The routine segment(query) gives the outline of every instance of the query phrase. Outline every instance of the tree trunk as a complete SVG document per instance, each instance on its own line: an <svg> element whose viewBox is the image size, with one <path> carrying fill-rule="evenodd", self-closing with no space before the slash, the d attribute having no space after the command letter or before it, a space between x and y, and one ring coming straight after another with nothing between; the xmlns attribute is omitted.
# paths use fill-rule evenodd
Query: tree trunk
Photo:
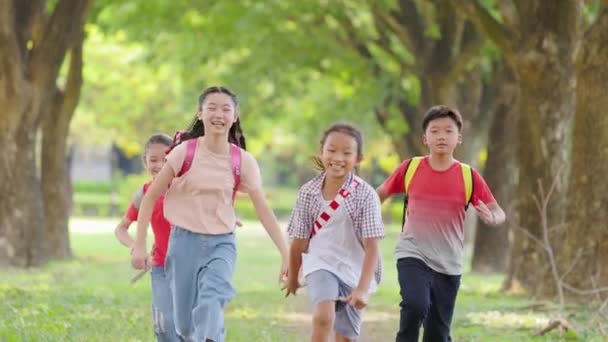
<svg viewBox="0 0 608 342"><path fill-rule="evenodd" d="M46 1L0 1L0 106L4 112L0 119L1 142L4 149L1 160L0 177L0 191L2 195L0 203L0 255L2 262L23 267L37 265L45 261L47 252L46 244L47 240L42 191L37 169L35 149L39 124L49 112L48 108L53 92L56 88L56 81L67 50L72 45L77 33L82 30L91 1L69 0L58 0L50 17L46 12Z"/></svg>
<svg viewBox="0 0 608 342"><path fill-rule="evenodd" d="M508 212L514 191L516 167L514 159L515 155L510 145L513 140L514 132L512 105L515 95L513 80L508 81L506 77L500 77L495 81L500 83L501 94L498 104L494 110L494 118L489 135L489 143L487 147L487 158L483 174L498 203ZM483 273L501 273L507 270L509 255L509 232L507 223L497 227L491 227L478 220L472 260L472 271Z"/></svg>
<svg viewBox="0 0 608 342"><path fill-rule="evenodd" d="M39 94L21 71L20 46L16 40L15 35L24 33L14 29L21 26L26 31L30 24L20 7L12 2L2 1L0 7L0 107L2 111L0 118L0 143L3 149L0 172L0 231L0 263L23 267L42 263L46 258L44 245L45 231L39 181L37 174L35 159L36 128L29 126L25 119L40 107Z"/></svg>
<svg viewBox="0 0 608 342"><path fill-rule="evenodd" d="M479 167L479 153L487 144L489 128L494 115L494 111L488 108L496 97L492 85L483 81L482 71L478 66L466 73L457 85L452 98L444 103L459 110L463 118L463 142L455 152L455 158L474 167ZM483 100L486 96L491 98L487 103Z"/></svg>
<svg viewBox="0 0 608 342"><path fill-rule="evenodd" d="M569 60L569 52L565 52L565 57L559 52L555 55L546 55L527 67L528 58L533 60L536 52L532 51L515 64L519 71L519 91L520 97L517 108L517 157L519 168L517 192L518 229L514 230L514 239L512 260L514 276L524 287L541 295L552 296L555 290L548 269L548 260L544 249L523 233L521 228L536 237L542 237L544 219L536 203L543 200L540 191L541 184L545 197L553 182L557 179L557 186L551 198L546 214L546 226L550 229L562 223L564 219L566 178L568 169L568 138L571 115L574 111L574 97L572 64ZM537 77L531 77L532 69L537 69Z"/></svg>
<svg viewBox="0 0 608 342"><path fill-rule="evenodd" d="M43 135L41 156L42 178L42 187L48 235L47 243L50 257L56 259L65 259L71 257L68 229L69 206L71 194L68 190L69 175L66 160L66 146L67 132L63 135L62 131L67 131L69 123L65 119L49 115L43 123L42 128ZM62 96L57 94L54 102L61 101Z"/></svg>
<svg viewBox="0 0 608 342"><path fill-rule="evenodd" d="M565 205L564 196L568 170L568 143L569 127L575 103L573 54L579 34L581 7L579 0L547 1L528 1L514 2L519 18L500 23L477 1L458 2L453 0L452 4L460 3L459 9L466 11L480 30L498 46L514 72L519 89L519 98L516 111L516 147L519 169L517 193L517 228L514 232L510 268L513 278L533 293L549 298L556 293L548 271L546 254L542 247L528 237L522 230L538 238L542 236L542 226L544 222L533 196L538 195L540 183L546 195L554 179L558 179L557 188L547 209L546 225L552 227L563 222Z"/></svg>
<svg viewBox="0 0 608 342"><path fill-rule="evenodd" d="M484 81L481 68L476 67L466 73L454 88L454 90L449 98L443 103L458 109L462 115L463 119L463 127L462 132L463 138L463 143L455 151L455 158L470 165L475 168L479 168L479 155L481 150L486 146L488 138L488 133L495 111L492 107L495 107L494 101L497 101L498 95L497 89L501 86L494 80ZM473 249L476 232L476 216L470 211L468 211L464 225L464 234L465 250Z"/></svg>
<svg viewBox="0 0 608 342"><path fill-rule="evenodd" d="M422 123L424 114L433 106L441 104L447 105L457 109L461 112L464 122L464 131L469 133L464 139L463 146L456 151L456 156L462 161L476 165L479 152L483 146L486 139L493 113L489 111L484 111L482 100L486 89L481 80L482 76L480 68L474 68L462 75L462 81L436 86L441 80L434 81L428 80L421 76L422 89L420 105L416 106L408 105L405 99L396 100L401 111L402 119L409 125L409 133L402 135L392 135L393 145L402 159L411 158L411 156L428 154L428 150L422 143ZM383 117L376 114L381 126L390 132L390 127L387 127L389 121L385 113ZM386 113L391 103L387 103L380 111Z"/></svg>
<svg viewBox="0 0 608 342"><path fill-rule="evenodd" d="M413 0L398 1L397 7L390 7L375 3L371 5L372 17L378 36L370 41L358 40L368 34L357 34L351 20L344 20L343 27L349 38L347 44L348 48L353 48L364 58L368 59L373 67L373 73L379 79L390 79L392 86L387 89L384 101L376 109L376 116L380 125L390 136L396 151L402 159L409 158L414 155L421 155L429 153L421 140L422 132L421 125L424 113L432 106L444 104L459 108L467 118L477 116L479 111L479 89L468 84L463 87L459 86L460 79L480 81L480 69L468 70L472 65L476 64L481 53L482 40L472 24L449 3L437 1L431 4L434 9L436 23L441 33L439 38L429 38L418 2ZM382 49L388 54L393 57L403 71L399 76L384 69L369 48L370 44ZM405 93L401 83L414 74L420 82L420 91L419 98L413 101ZM415 56L415 64L394 52L394 44L399 44ZM395 119L405 121L409 131L395 133L391 124ZM470 120L475 127L471 131L479 129L476 133L485 135L487 128L476 127L481 121ZM475 154L478 145L470 144L465 153L467 156ZM468 94L473 96L461 97L462 89ZM397 118L390 115L396 112L401 115Z"/></svg>
<svg viewBox="0 0 608 342"><path fill-rule="evenodd" d="M565 279L565 282L580 289L591 289L597 286L608 286L608 211L608 182L606 178L608 171L608 118L606 112L608 101L606 94L608 87L608 71L605 64L608 59L608 6L604 6L599 16L584 36L576 61L577 79L576 93L577 99L574 123L572 157L572 168L570 176L569 189L566 196L568 200L568 215L566 236L558 246L562 255L561 272L571 271ZM595 300L595 296L585 298Z"/></svg>
<svg viewBox="0 0 608 342"><path fill-rule="evenodd" d="M41 155L42 181L48 236L48 249L51 258L64 259L71 257L69 238L68 224L70 205L72 197L66 151L69 125L79 100L82 83L82 48L84 36L82 32L71 52L67 80L64 91L57 89L50 106L50 112L44 121L42 127L42 151Z"/></svg>
<svg viewBox="0 0 608 342"><path fill-rule="evenodd" d="M4 156L0 173L0 193L2 193L0 204L0 263L22 267L41 264L47 259L45 246L46 236L44 216L41 198L40 183L35 166L35 131L31 131L28 127L21 127L14 140L5 137L1 143L4 148Z"/></svg>

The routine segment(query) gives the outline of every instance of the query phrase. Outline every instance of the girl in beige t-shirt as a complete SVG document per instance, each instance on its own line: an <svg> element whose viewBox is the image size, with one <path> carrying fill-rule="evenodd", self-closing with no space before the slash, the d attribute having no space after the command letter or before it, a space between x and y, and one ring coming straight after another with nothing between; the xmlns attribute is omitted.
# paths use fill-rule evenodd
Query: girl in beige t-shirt
<svg viewBox="0 0 608 342"><path fill-rule="evenodd" d="M178 144L167 156L167 162L144 196L138 218L137 238L132 252L132 264L135 269L146 268L146 232L155 200L169 187L165 197L164 212L172 227L165 267L170 283L174 306L174 317L176 332L182 339L189 341L224 341L225 335L223 312L224 307L233 297L235 292L231 283L235 265L236 249L233 231L236 223L236 219L232 199L235 183L232 167L230 142L240 147L241 162L239 191L248 193L261 222L282 256L279 281L286 272L288 256L287 246L277 221L265 198L258 165L253 156L244 150L245 146L238 116L238 102L235 94L223 87L209 87L199 96L199 108L190 130L183 136L182 141L197 139L195 152L189 170L181 175L182 168L188 149L186 143Z"/></svg>

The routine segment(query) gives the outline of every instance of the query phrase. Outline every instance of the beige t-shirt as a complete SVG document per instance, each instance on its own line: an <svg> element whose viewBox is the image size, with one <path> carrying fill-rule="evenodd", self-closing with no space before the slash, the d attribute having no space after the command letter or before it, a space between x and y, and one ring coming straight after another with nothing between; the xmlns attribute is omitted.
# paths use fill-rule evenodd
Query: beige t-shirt
<svg viewBox="0 0 608 342"><path fill-rule="evenodd" d="M164 214L168 221L172 224L197 233L218 235L233 232L236 222L236 217L232 202L232 196L234 185L234 179L231 167L231 156L218 154L207 149L199 137L197 147L191 167L183 176L175 178L165 196L164 207ZM255 159L249 152L241 150L241 183L237 190L248 193L261 187L261 178L259 168ZM186 151L187 143L182 143L173 149L167 156L167 163L176 175L181 169Z"/></svg>

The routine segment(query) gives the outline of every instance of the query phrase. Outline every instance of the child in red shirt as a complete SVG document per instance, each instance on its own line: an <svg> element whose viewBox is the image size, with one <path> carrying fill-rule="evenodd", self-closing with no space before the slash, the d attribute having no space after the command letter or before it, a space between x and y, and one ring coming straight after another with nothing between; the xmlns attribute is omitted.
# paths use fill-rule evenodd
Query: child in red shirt
<svg viewBox="0 0 608 342"><path fill-rule="evenodd" d="M166 256L171 226L164 216L163 209L164 196L161 196L155 203L151 219L151 224L154 235L154 246L152 250L151 271L151 279L154 329L157 341L178 341L173 322L173 309L171 293L169 287L169 282L164 270ZM144 194L154 178L162 168L165 163L165 152L172 142L170 137L164 134L155 134L150 137L145 145L143 158L144 166L153 178L135 193L132 202L125 215L115 230L115 235L120 242L127 247L132 248L134 241L127 231L132 222L137 221L140 203Z"/></svg>
<svg viewBox="0 0 608 342"><path fill-rule="evenodd" d="M407 200L406 221L395 251L402 299L399 331L396 341L418 341L420 326L424 324L424 341L451 341L450 326L463 267L465 211L469 203L473 204L479 216L487 225L498 225L505 221L505 214L496 201L486 183L478 172L454 159L453 154L455 147L462 142L462 119L459 112L445 106L434 106L426 113L423 122L423 141L430 151L428 156L409 159L403 162L377 190L381 201L394 194L406 192Z"/></svg>

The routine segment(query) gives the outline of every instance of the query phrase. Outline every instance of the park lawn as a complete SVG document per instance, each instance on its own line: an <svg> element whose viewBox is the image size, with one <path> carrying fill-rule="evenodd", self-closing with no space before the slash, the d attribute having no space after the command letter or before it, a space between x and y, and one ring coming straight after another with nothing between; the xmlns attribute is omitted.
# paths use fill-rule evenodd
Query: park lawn
<svg viewBox="0 0 608 342"><path fill-rule="evenodd" d="M97 220L75 219L71 223L72 245L76 258L72 261L51 263L42 268L25 270L1 269L0 286L0 341L153 341L151 318L149 277L129 286L129 280L134 274L129 265L128 251L117 243L111 231L117 220ZM279 264L278 254L258 223L247 222L238 231L238 263L234 281L238 294L226 311L227 341L305 341L310 327L309 307L304 293L294 298L284 299L276 281ZM534 311L528 308L531 303L520 295L498 293L502 277L464 274L453 324L453 337L455 341L547 341L564 340L570 337L554 331L543 337L532 338L533 333L544 326L555 313L549 309ZM386 272L383 284L372 298L364 319L364 331L361 341L392 341L398 322L398 310L399 290L392 252L396 235L392 234L381 243ZM579 341L602 341L601 337L589 329L579 328ZM584 321L589 313L581 309L571 309L570 321Z"/></svg>

